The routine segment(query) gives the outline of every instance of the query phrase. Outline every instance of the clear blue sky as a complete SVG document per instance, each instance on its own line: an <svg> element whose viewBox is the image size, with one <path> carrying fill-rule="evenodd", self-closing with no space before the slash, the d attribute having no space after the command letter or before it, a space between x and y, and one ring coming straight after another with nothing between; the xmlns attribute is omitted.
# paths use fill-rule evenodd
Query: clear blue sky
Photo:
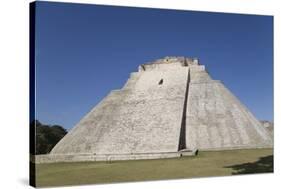
<svg viewBox="0 0 281 189"><path fill-rule="evenodd" d="M222 80L225 85L251 110L258 119L273 120L273 16L263 16L215 13L136 8L59 3L37 2L36 17L36 67L37 119L46 124L58 124L68 129L72 128L78 121L112 90L121 88L128 78L130 73L137 70L138 65L166 56L175 56L198 57L214 79Z"/></svg>

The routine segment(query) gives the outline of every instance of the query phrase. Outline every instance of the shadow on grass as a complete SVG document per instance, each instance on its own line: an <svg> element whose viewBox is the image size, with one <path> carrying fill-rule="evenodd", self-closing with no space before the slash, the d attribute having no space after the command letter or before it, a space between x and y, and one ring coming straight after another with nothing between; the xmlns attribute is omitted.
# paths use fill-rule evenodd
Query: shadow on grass
<svg viewBox="0 0 281 189"><path fill-rule="evenodd" d="M268 155L270 156L261 157L258 161L250 163L239 164L237 165L233 165L225 167L226 168L232 168L233 172L232 171L232 175L245 174L262 173L268 173L273 172L273 155Z"/></svg>

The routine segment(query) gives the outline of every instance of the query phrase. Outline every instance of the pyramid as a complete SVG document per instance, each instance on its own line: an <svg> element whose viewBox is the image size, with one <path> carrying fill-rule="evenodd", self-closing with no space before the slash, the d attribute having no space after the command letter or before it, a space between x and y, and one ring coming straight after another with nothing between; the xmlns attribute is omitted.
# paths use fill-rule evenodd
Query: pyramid
<svg viewBox="0 0 281 189"><path fill-rule="evenodd" d="M204 65L200 65L198 59L181 57L167 57L139 66L138 72L133 72L121 90L113 90L80 121L52 150L50 154L52 160L61 161L99 160L114 159L142 159L165 158L182 155L181 151L186 152L196 149L201 150L217 150L273 147L272 137L269 133L246 107L218 80L213 80L207 72Z"/></svg>

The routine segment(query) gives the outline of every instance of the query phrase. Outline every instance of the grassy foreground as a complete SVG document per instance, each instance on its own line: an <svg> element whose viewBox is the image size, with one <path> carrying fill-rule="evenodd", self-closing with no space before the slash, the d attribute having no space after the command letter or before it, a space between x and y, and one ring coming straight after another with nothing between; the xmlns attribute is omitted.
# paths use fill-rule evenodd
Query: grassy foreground
<svg viewBox="0 0 281 189"><path fill-rule="evenodd" d="M198 156L194 157L187 157L167 159L151 160L119 161L109 163L103 162L90 162L68 163L58 163L42 164L36 165L36 186L51 186L72 185L87 184L104 183L153 180L187 178L213 176L222 176L238 174L263 173L268 172L273 172L273 149L252 149L250 150L235 150L225 151L199 152Z"/></svg>

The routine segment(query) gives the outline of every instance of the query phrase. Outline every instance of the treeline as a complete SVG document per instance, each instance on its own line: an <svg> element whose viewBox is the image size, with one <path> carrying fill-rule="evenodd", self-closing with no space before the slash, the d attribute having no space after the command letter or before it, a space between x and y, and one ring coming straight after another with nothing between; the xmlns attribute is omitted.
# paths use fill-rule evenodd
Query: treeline
<svg viewBox="0 0 281 189"><path fill-rule="evenodd" d="M37 120L35 121L36 131L36 141L35 139L36 145L36 154L45 154L49 153L56 144L67 134L67 130L62 127L63 126L57 125L46 125L41 123Z"/></svg>

